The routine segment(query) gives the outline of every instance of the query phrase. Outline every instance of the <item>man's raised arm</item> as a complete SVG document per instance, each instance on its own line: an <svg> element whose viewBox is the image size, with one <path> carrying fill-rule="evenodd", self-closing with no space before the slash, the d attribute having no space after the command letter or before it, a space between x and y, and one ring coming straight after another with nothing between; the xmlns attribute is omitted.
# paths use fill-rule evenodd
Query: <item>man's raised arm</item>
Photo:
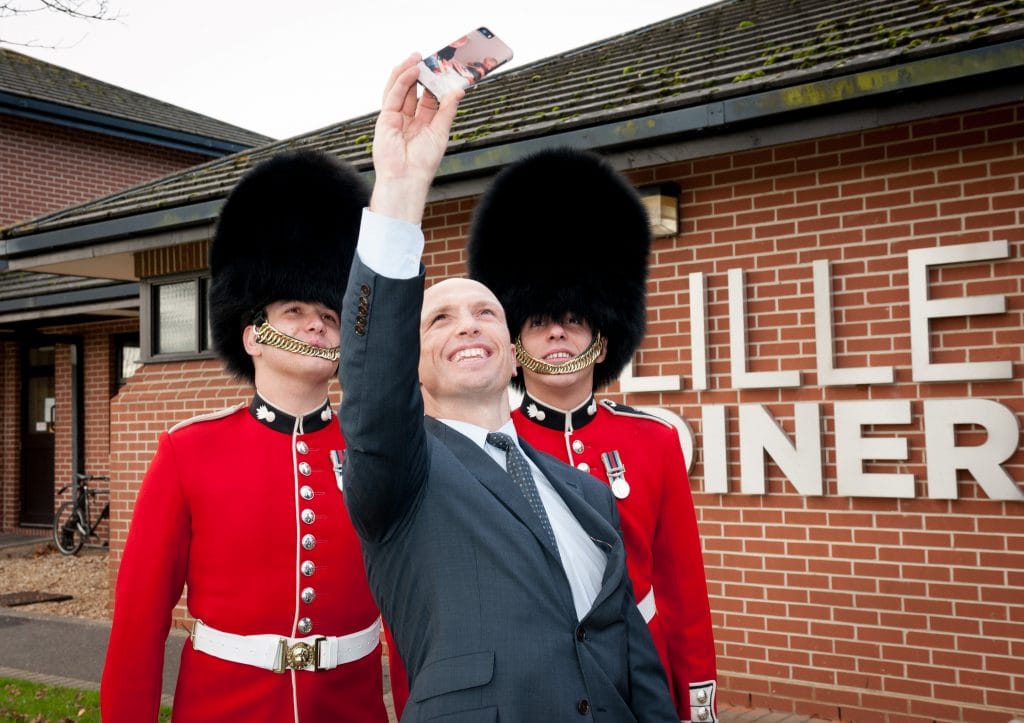
<svg viewBox="0 0 1024 723"><path fill-rule="evenodd" d="M420 223L430 187L447 147L451 126L464 91L449 93L441 104L428 92L417 98L417 85L419 54L413 54L392 71L384 93L382 109L376 122L372 153L376 178L369 208L372 212L412 224Z"/></svg>
<svg viewBox="0 0 1024 723"><path fill-rule="evenodd" d="M421 220L428 192L446 148L448 135L461 92L449 94L440 108L431 94L416 97L417 55L412 55L391 72L375 131L373 155L376 178L369 210L364 210L358 245L343 304L340 378L344 392L340 420L347 445L344 478L345 500L354 526L364 541L381 541L410 508L425 478L428 461L423 426L423 406L418 377L419 325L423 291Z"/></svg>

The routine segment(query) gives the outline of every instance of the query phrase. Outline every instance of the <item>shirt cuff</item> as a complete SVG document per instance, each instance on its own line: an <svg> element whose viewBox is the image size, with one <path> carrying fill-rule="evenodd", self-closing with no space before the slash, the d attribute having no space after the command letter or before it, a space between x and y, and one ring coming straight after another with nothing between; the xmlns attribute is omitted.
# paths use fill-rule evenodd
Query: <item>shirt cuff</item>
<svg viewBox="0 0 1024 723"><path fill-rule="evenodd" d="M364 207L362 215L357 251L360 260L372 271L382 276L397 279L409 279L418 275L424 246L424 237L420 226L377 214Z"/></svg>

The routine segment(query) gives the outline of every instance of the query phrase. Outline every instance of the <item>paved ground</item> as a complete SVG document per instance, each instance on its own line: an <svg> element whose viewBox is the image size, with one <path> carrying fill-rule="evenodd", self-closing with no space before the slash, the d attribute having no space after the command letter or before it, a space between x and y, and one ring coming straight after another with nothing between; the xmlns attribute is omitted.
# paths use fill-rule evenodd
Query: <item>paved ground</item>
<svg viewBox="0 0 1024 723"><path fill-rule="evenodd" d="M109 623L19 611L15 608L0 608L0 677L8 677L88 690L98 690L109 636ZM183 631L172 630L166 647L163 687L165 705L171 704L181 647L187 637Z"/></svg>
<svg viewBox="0 0 1024 723"><path fill-rule="evenodd" d="M98 691L109 635L109 622L40 614L0 606L0 677L23 679L50 685ZM823 719L811 718L801 715L738 707L720 706L719 715L721 723L823 723ZM184 631L172 629L165 650L163 703L171 706L181 647L188 638ZM0 548L16 545L38 544L41 539L0 533Z"/></svg>

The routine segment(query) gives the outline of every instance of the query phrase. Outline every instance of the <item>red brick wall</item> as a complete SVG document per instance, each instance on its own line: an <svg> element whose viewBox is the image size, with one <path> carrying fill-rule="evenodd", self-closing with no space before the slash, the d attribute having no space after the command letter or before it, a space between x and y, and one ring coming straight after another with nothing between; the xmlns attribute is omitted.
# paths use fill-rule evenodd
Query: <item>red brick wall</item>
<svg viewBox="0 0 1024 723"><path fill-rule="evenodd" d="M0 226L30 219L115 192L209 160L205 156L0 113ZM18 529L20 463L19 450L20 399L18 381L20 353L17 343L9 343L2 350L5 387L2 403L3 462L0 468L0 530ZM55 460L55 483L58 489L70 479L70 433L63 439L58 436ZM97 415L106 415L107 401L94 405L95 398L89 398L87 439L100 432L107 437L106 419L91 421ZM98 452L91 447L87 450L86 470L96 472L107 467L105 442ZM22 528L18 531L30 534L35 530ZM131 322L134 331L138 328L137 322Z"/></svg>
<svg viewBox="0 0 1024 723"><path fill-rule="evenodd" d="M70 483L72 471L72 394L71 345L57 344L54 350L54 389L56 404L55 420L53 425L54 441L54 484L55 492ZM85 448L92 448L94 457L99 452L109 453L109 437L105 432L98 438L93 438L83 429ZM59 498L55 497L55 508L69 497ZM87 466L85 471L91 471L96 474L103 474L103 469L91 470ZM86 415L92 414L94 410L85 410Z"/></svg>
<svg viewBox="0 0 1024 723"><path fill-rule="evenodd" d="M18 485L20 478L20 428L21 420L19 415L3 414L0 419L0 480L4 481L0 488L0 529L7 530L12 529L18 520L20 508L20 491ZM10 342L0 343L0 383L0 404L2 409L18 409L20 405L20 354L18 345Z"/></svg>
<svg viewBox="0 0 1024 723"><path fill-rule="evenodd" d="M94 133L33 120L0 114L0 176L5 184L0 199L0 226L30 219L69 206L86 202L208 160L207 156Z"/></svg>
<svg viewBox="0 0 1024 723"><path fill-rule="evenodd" d="M109 413L114 357L113 335L137 331L139 325L135 319L48 329L52 333L79 336L82 341L84 424L81 432L84 438L84 472L100 475L107 474L110 466L110 432ZM0 516L1 529L27 534L49 535L51 531L18 527L20 503L19 485L21 470L20 448L23 419L20 414L3 414L0 426L0 449L4 450L0 463ZM72 474L71 401L71 345L57 342L54 357L54 387L57 413L54 426L54 492L70 483ZM0 362L2 366L3 392L0 401L4 410L21 410L21 346L12 342L0 345ZM55 506L67 499L66 495L55 499Z"/></svg>
<svg viewBox="0 0 1024 723"><path fill-rule="evenodd" d="M655 241L652 261L648 334L636 361L635 376L680 376L682 390L611 395L635 405L657 406L681 414L695 434L692 485L703 537L719 659L722 702L855 721L999 721L1024 712L1024 503L990 500L968 474L960 472L955 499L927 498L923 401L961 397L992 400L1023 416L1024 331L1024 104L991 110L666 165L630 174L637 185L673 179L683 188L681 234ZM228 383L213 362L148 366L115 401L111 417L116 513L112 574L137 487L161 431L183 417L247 398L249 394ZM933 362L1001 360L1012 362L1012 380L920 384L911 377L907 253L909 249L1007 240L1009 258L940 268L929 276L933 298L998 294L1007 298L1003 314L933 320L929 337ZM865 438L906 439L907 459L868 460L869 473L915 475L912 498L840 496L836 476L835 403L859 400L908 400L911 422L873 425ZM760 405L792 440L796 403L812 403L819 412L824 494L802 495L766 455L764 494L741 493L739 405ZM811 262L830 259L836 367L892 366L895 383L828 387L817 382ZM431 279L464 273L463 247L474 199L457 199L431 204L424 222ZM737 389L731 376L728 270L745 270L748 371L801 371L799 388ZM703 271L708 297L708 389L694 391L688 274ZM710 405L725 405L729 493L706 491L703 411ZM1024 481L1024 455L1019 448L1003 466L1018 485ZM957 445L981 443L983 434L975 428L958 430Z"/></svg>
<svg viewBox="0 0 1024 723"><path fill-rule="evenodd" d="M84 408L84 423L82 428L84 455L82 472L95 475L109 475L111 463L110 408L116 351L114 341L115 335L137 331L138 325L135 319L115 322L103 322L63 328L55 331L80 337ZM56 344L55 357L55 390L58 414L55 425L54 479L55 491L70 483L72 474L72 447L70 411L72 407L71 347L68 343ZM98 531L103 539L109 536L106 523ZM93 487L108 488L107 483L96 482ZM56 499L56 505L67 499L66 495ZM102 505L106 498L97 498Z"/></svg>

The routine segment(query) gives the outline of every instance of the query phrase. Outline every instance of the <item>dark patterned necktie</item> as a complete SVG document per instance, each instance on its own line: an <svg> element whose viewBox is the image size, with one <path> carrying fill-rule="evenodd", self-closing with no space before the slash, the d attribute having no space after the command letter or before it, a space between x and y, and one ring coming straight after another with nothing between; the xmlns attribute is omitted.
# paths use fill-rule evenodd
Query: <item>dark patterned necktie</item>
<svg viewBox="0 0 1024 723"><path fill-rule="evenodd" d="M542 526L549 537L553 546L557 549L557 545L549 519L542 503L527 461L510 436L499 432L487 433L486 442L506 452L506 465L508 473L516 483L531 507L539 519Z"/></svg>

